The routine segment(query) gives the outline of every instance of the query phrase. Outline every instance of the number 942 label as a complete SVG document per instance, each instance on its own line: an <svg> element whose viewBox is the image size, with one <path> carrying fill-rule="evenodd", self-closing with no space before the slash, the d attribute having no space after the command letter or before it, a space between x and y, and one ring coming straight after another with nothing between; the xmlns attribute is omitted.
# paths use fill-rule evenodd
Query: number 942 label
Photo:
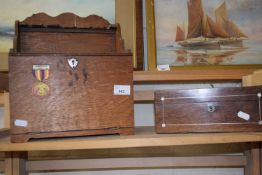
<svg viewBox="0 0 262 175"><path fill-rule="evenodd" d="M130 85L114 85L114 95L130 95Z"/></svg>

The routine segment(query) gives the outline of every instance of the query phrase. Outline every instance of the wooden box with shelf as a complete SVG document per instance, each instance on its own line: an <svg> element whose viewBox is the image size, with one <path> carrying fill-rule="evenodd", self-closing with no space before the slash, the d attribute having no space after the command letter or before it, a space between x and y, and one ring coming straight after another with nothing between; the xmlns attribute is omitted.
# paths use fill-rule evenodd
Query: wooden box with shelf
<svg viewBox="0 0 262 175"><path fill-rule="evenodd" d="M133 134L134 125L133 100L133 73L132 54L124 50L124 48L119 26L112 25L100 17L93 15L85 18L81 18L73 14L67 13L53 18L41 13L28 18L21 22L16 22L16 33L14 48L10 54L9 59L9 71L11 114L12 142L25 142L32 138L61 137L67 137L89 135L120 134L126 135ZM117 92L117 88L120 88L121 92Z"/></svg>

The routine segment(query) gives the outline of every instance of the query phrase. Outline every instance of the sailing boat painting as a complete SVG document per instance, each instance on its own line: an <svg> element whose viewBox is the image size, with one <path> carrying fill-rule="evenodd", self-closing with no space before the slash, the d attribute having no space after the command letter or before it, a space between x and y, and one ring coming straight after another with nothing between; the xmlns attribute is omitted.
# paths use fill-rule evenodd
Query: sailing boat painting
<svg viewBox="0 0 262 175"><path fill-rule="evenodd" d="M157 56L157 65L168 64L172 66L187 66L220 65L235 65L262 64L262 15L261 10L262 4L262 0L188 0L169 0L163 1L159 0L155 0L155 17Z"/></svg>

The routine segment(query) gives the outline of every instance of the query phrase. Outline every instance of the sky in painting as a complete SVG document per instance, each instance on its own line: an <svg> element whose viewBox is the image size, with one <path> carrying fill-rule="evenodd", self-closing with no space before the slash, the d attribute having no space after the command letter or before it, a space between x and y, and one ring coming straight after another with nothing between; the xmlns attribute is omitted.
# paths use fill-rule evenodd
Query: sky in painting
<svg viewBox="0 0 262 175"><path fill-rule="evenodd" d="M15 20L19 20L21 21L33 14L40 12L44 12L51 16L56 16L64 12L70 12L74 13L79 16L84 17L92 14L96 14L105 18L111 23L115 23L115 0L1 0L0 4L0 52L6 52L12 45L12 37Z"/></svg>
<svg viewBox="0 0 262 175"><path fill-rule="evenodd" d="M248 36L250 40L257 40L262 41L262 0L202 0L203 7L205 14L209 15L213 20L215 19L214 10L221 4L225 1L227 6L229 18L235 22L244 33ZM155 0L155 18L156 28L157 42L161 44L171 43L175 41L176 27L178 25L187 29L187 20L188 16L187 5L187 0Z"/></svg>

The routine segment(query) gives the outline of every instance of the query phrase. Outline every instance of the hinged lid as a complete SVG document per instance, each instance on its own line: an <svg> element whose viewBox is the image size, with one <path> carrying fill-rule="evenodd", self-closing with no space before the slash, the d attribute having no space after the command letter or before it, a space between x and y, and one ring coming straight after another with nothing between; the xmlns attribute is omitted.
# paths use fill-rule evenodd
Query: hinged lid
<svg viewBox="0 0 262 175"><path fill-rule="evenodd" d="M155 102L157 103L161 103L165 100L165 103L195 103L206 102L233 101L257 101L258 99L258 94L262 94L262 86L257 86L255 87L231 88L230 87L222 88L199 89L181 90L160 90L155 92Z"/></svg>

